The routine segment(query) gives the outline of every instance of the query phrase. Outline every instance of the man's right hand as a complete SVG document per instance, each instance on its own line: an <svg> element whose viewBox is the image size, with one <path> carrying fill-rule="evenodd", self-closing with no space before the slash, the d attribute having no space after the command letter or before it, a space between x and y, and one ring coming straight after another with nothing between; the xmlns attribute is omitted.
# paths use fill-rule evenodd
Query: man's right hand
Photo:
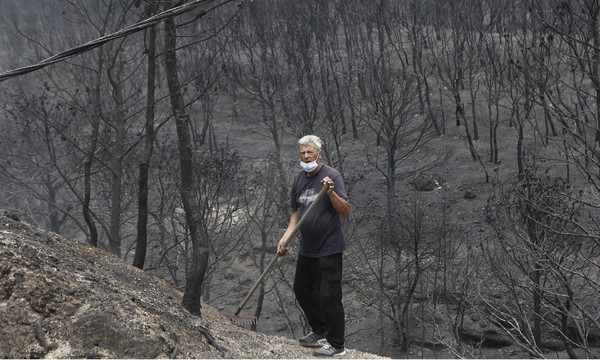
<svg viewBox="0 0 600 360"><path fill-rule="evenodd" d="M298 208L292 212L288 226L285 232L279 242L277 246L277 253L281 256L288 252L290 248L291 242L289 242L287 246L284 247L284 245L289 236L291 236L295 227L298 223L298 216L297 218Z"/></svg>
<svg viewBox="0 0 600 360"><path fill-rule="evenodd" d="M290 244L284 247L284 245L286 241L286 237L284 236L279 242L277 248L277 252L279 255L283 255L288 252L290 248Z"/></svg>

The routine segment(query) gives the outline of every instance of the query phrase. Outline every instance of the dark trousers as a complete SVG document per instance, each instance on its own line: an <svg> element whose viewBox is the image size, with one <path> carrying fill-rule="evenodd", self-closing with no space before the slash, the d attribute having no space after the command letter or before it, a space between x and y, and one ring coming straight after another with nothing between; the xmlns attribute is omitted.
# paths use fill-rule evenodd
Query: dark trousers
<svg viewBox="0 0 600 360"><path fill-rule="evenodd" d="M297 300L305 314L313 332L320 334L327 332L327 341L336 348L344 348L345 318L342 300L342 253L317 258L310 258L299 255L297 262L294 284L294 292Z"/></svg>

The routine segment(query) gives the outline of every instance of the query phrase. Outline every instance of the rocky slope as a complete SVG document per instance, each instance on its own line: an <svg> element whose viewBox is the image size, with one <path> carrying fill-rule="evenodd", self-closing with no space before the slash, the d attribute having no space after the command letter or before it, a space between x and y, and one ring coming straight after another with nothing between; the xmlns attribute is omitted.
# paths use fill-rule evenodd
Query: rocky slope
<svg viewBox="0 0 600 360"><path fill-rule="evenodd" d="M0 336L0 358L255 358L312 358L312 350L298 346L296 340L252 332L222 317L214 308L204 305L201 318L193 316L180 306L182 294L165 282L127 264L117 257L104 251L24 223L14 216L4 212L0 217ZM346 358L378 358L370 354L349 349Z"/></svg>

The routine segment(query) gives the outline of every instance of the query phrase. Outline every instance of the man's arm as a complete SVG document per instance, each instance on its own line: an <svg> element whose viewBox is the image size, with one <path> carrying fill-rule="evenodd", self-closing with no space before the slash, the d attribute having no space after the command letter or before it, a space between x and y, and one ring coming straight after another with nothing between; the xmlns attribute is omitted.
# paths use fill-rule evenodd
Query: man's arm
<svg viewBox="0 0 600 360"><path fill-rule="evenodd" d="M297 209L292 212L287 229L286 230L279 242L277 246L277 250L278 254L283 255L290 250L290 244L289 242L284 248L284 245L286 241L290 234L291 234L298 223L299 220L297 214L298 214L298 210Z"/></svg>
<svg viewBox="0 0 600 360"><path fill-rule="evenodd" d="M350 213L350 203L344 199L339 196L334 190L334 181L329 178L330 177L326 177L320 182L324 186L326 183L329 187L328 191L327 189L327 194L333 206L341 215L346 216Z"/></svg>

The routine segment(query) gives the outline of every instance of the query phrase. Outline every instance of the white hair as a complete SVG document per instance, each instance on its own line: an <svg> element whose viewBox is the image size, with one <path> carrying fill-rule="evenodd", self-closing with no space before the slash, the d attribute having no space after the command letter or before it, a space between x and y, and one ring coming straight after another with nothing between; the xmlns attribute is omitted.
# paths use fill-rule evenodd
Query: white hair
<svg viewBox="0 0 600 360"><path fill-rule="evenodd" d="M322 142L320 138L314 135L307 135L303 137L298 141L298 145L307 145L311 143L315 144L317 151L320 151L322 147Z"/></svg>

